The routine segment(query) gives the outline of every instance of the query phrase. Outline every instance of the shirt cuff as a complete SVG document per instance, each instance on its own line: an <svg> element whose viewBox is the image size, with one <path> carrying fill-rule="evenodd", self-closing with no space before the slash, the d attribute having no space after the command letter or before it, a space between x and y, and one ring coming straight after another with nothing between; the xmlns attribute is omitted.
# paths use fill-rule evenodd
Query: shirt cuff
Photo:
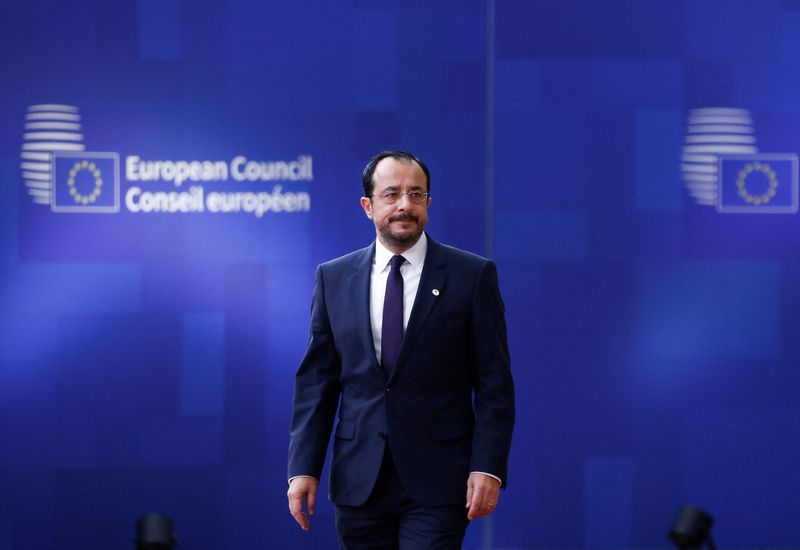
<svg viewBox="0 0 800 550"><path fill-rule="evenodd" d="M476 473L485 475L490 477L498 481L502 486L502 480L498 477L492 474L486 472L478 471L473 471L469 473Z"/></svg>
<svg viewBox="0 0 800 550"><path fill-rule="evenodd" d="M316 480L317 479L313 476L307 475L299 475L289 478L287 483L290 484L294 479L306 477L307 478L311 478Z"/></svg>

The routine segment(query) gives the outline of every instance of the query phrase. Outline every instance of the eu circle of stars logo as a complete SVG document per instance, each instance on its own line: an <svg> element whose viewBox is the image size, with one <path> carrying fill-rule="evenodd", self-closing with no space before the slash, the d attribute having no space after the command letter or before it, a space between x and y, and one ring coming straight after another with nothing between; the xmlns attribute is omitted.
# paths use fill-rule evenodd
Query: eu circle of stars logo
<svg viewBox="0 0 800 550"><path fill-rule="evenodd" d="M68 181L69 191L76 203L86 205L95 202L102 192L103 182L101 173L94 162L84 160L75 163L69 173ZM82 193L76 185L76 177L79 181L82 172L87 172L92 179L89 183L89 189Z"/></svg>
<svg viewBox="0 0 800 550"><path fill-rule="evenodd" d="M52 162L53 184L51 203L51 209L55 212L90 213L114 213L119 211L119 159L117 153L94 152L54 152Z"/></svg>
<svg viewBox="0 0 800 550"><path fill-rule="evenodd" d="M736 183L738 195L747 203L753 205L767 204L776 194L778 183L775 172L768 163L753 162L746 165L739 171ZM759 173L766 177L766 187L761 194L753 194L759 192L748 190L747 184L748 176L754 172Z"/></svg>

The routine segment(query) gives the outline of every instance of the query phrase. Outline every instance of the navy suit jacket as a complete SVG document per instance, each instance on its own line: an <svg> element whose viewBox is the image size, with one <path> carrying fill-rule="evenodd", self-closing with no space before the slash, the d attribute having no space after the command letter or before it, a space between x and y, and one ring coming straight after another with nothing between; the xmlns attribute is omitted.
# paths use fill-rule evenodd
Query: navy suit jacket
<svg viewBox="0 0 800 550"><path fill-rule="evenodd" d="M499 291L495 264L485 258L438 243L430 238L416 298L394 372L389 377L380 365L374 350L369 310L371 273L375 244L318 266L312 303L310 334L307 351L296 373L288 468L288 476L307 475L320 477L338 407L328 496L336 505L361 506L369 496L379 472L385 445L389 445L398 473L408 494L422 505L464 505L468 472L479 471L497 475L505 484L514 417L514 393L507 342L504 307Z"/></svg>

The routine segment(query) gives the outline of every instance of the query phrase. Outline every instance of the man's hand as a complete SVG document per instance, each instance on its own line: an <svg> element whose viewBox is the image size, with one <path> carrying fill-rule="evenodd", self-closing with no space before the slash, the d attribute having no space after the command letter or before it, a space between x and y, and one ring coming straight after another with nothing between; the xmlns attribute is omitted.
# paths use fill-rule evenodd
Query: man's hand
<svg viewBox="0 0 800 550"><path fill-rule="evenodd" d="M290 482L287 493L289 510L292 516L304 531L310 531L310 522L309 517L314 515L318 480L309 476L300 476L293 478ZM307 514L303 510L303 502L306 501L306 508Z"/></svg>
<svg viewBox="0 0 800 550"><path fill-rule="evenodd" d="M497 506L499 497L500 483L496 478L480 473L474 472L469 475L467 486L466 507L468 510L467 516L469 520L473 520L479 517L491 514Z"/></svg>

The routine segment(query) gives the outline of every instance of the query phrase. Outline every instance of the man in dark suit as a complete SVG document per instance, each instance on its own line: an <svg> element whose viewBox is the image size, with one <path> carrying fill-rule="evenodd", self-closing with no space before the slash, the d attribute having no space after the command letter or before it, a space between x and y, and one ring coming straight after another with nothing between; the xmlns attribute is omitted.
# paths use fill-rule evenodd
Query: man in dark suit
<svg viewBox="0 0 800 550"><path fill-rule="evenodd" d="M376 227L376 243L318 267L312 304L309 346L296 375L288 471L290 512L301 527L308 531L329 438L338 407L330 479L330 498L335 505L337 534L341 548L460 549L468 521L493 512L507 478L507 461L514 420L514 394L507 343L503 304L498 288L495 264L485 258L437 243L424 232L430 200L430 174L425 164L409 153L389 150L374 157L363 171L361 207Z"/></svg>

